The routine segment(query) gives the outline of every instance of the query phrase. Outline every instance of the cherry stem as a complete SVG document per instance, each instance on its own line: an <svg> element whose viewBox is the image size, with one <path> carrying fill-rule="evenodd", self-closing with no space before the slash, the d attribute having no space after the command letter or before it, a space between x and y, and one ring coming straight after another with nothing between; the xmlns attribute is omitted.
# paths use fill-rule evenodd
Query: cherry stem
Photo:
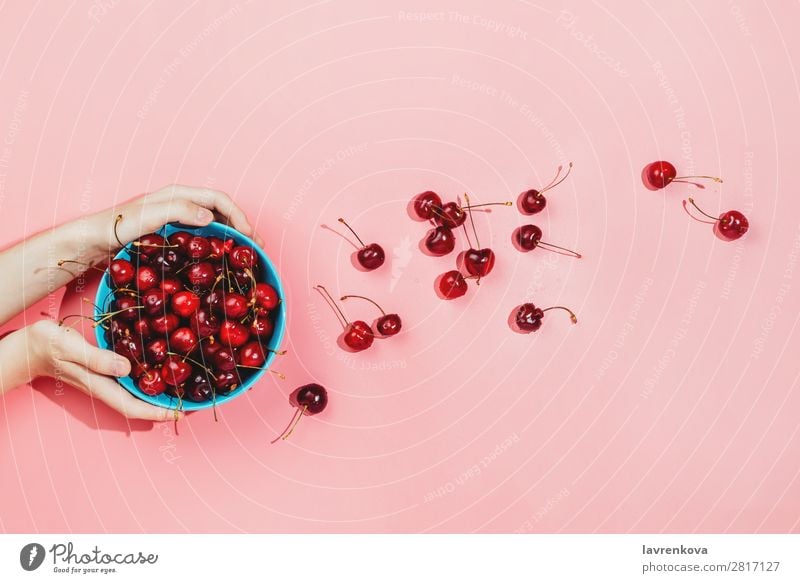
<svg viewBox="0 0 800 583"><path fill-rule="evenodd" d="M302 410L298 408L292 416L289 422L284 430L273 440L269 443L273 444L277 442L282 439L286 439L292 432L296 426L303 414L307 409L307 405L304 405Z"/></svg>
<svg viewBox="0 0 800 583"><path fill-rule="evenodd" d="M125 247L118 235L118 226L123 218L123 214L118 214L115 220L113 228L114 236L116 240L120 247Z"/></svg>
<svg viewBox="0 0 800 583"><path fill-rule="evenodd" d="M549 310L556 309L564 310L570 314L570 318L573 324L577 324L577 316L569 309L565 307L561 306L554 306L542 310L542 312L545 312Z"/></svg>
<svg viewBox="0 0 800 583"><path fill-rule="evenodd" d="M723 183L723 180L721 178L717 177L702 175L694 175L690 176L681 176L674 178L671 182L679 181L684 182L688 179L707 179L717 183Z"/></svg>
<svg viewBox="0 0 800 583"><path fill-rule="evenodd" d="M462 223L462 226L464 230L468 245L468 248L472 248L472 246L466 225L465 223Z"/></svg>
<svg viewBox="0 0 800 583"><path fill-rule="evenodd" d="M366 247L366 246L355 231L347 224L343 218L339 218L338 221L346 226L350 231L356 238L362 246L362 247Z"/></svg>
<svg viewBox="0 0 800 583"><path fill-rule="evenodd" d="M200 367L206 371L207 375L213 375L210 369L203 364L191 358L187 355L182 355L182 354L170 351L167 351L167 354L179 357L185 361L187 360Z"/></svg>
<svg viewBox="0 0 800 583"><path fill-rule="evenodd" d="M339 319L340 323L345 329L349 322L344 314L328 291L323 285L318 285L313 288L320 293L326 301L332 308L336 314ZM342 320L344 322L342 325Z"/></svg>
<svg viewBox="0 0 800 583"><path fill-rule="evenodd" d="M559 179L563 166L558 166L556 175L550 183L540 191L540 195L541 194L557 186L563 182L569 175L573 166L573 162L569 162L567 170L564 176Z"/></svg>
<svg viewBox="0 0 800 583"><path fill-rule="evenodd" d="M476 241L477 249L481 249L480 248L479 240L476 228L475 228L473 216L471 210L472 207L470 206L469 197L465 192L464 197L467 204L466 208L469 214L470 221L472 228Z"/></svg>
<svg viewBox="0 0 800 583"><path fill-rule="evenodd" d="M569 249L559 246L545 242L539 241L538 245L546 250L574 257L579 259L583 257L581 254ZM564 253L559 253L559 251L563 252ZM557 249L558 251L554 251Z"/></svg>
<svg viewBox="0 0 800 583"><path fill-rule="evenodd" d="M286 376L282 373L277 371L270 370L268 371L272 373L279 377L278 378L282 380L286 380Z"/></svg>
<svg viewBox="0 0 800 583"><path fill-rule="evenodd" d="M377 307L380 311L383 316L387 315L379 304L369 298L363 296L357 295L345 295L340 298L341 302L349 298L357 298L365 300L371 303Z"/></svg>
<svg viewBox="0 0 800 583"><path fill-rule="evenodd" d="M504 202L483 203L479 204L466 206L461 206L462 210L467 209L471 209L484 207L489 206L511 206L514 204L510 201L506 201Z"/></svg>
<svg viewBox="0 0 800 583"><path fill-rule="evenodd" d="M714 217L705 212L701 209L699 207L695 202L693 198L688 198L688 202L697 209L700 213L709 218L715 221L719 221L719 217Z"/></svg>
<svg viewBox="0 0 800 583"><path fill-rule="evenodd" d="M94 269L102 273L105 273L105 270L99 268L94 265L87 263L75 260L68 260L62 259L57 262L58 267L62 267L66 263L78 264L88 269Z"/></svg>

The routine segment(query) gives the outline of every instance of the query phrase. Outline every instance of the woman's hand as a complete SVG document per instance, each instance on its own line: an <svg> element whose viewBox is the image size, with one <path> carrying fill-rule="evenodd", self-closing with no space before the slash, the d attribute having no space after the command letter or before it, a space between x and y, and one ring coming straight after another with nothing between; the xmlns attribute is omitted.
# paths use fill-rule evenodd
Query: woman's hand
<svg viewBox="0 0 800 583"><path fill-rule="evenodd" d="M75 387L92 397L98 399L127 417L155 421L171 420L183 415L173 410L157 407L135 398L112 378L130 374L130 362L111 351L98 348L86 342L81 333L74 329L56 323L51 320L41 320L25 328L15 331L4 338L0 344L0 392L30 381L39 376L48 376Z"/></svg>

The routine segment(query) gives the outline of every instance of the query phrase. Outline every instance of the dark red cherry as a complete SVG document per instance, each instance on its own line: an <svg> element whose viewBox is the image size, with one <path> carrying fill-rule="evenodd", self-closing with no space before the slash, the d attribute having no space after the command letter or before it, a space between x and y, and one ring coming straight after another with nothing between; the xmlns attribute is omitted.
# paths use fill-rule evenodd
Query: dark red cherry
<svg viewBox="0 0 800 583"><path fill-rule="evenodd" d="M179 327L170 334L169 341L171 347L173 351L186 355L192 352L197 346L198 342L198 338L194 331L187 327Z"/></svg>
<svg viewBox="0 0 800 583"><path fill-rule="evenodd" d="M144 307L143 311L152 316L164 313L165 305L165 294L163 290L159 288L153 288L141 294L141 302Z"/></svg>
<svg viewBox="0 0 800 583"><path fill-rule="evenodd" d="M132 283L135 277L135 270L131 262L125 259L114 259L109 265L109 273L112 281L115 287L124 287Z"/></svg>
<svg viewBox="0 0 800 583"><path fill-rule="evenodd" d="M387 314L378 303L364 296L356 295L346 295L339 298L344 301L350 298L356 298L368 301L380 310L382 316L378 320L376 324L376 328L381 335L386 337L395 335L400 331L402 324L400 317L396 314Z"/></svg>
<svg viewBox="0 0 800 583"><path fill-rule="evenodd" d="M190 259L205 259L211 254L212 250L211 244L206 238L199 236L193 236L185 245L186 253Z"/></svg>
<svg viewBox="0 0 800 583"><path fill-rule="evenodd" d="M225 295L223 305L223 312L227 318L237 319L241 318L247 314L249 308L247 299L243 295L233 292Z"/></svg>
<svg viewBox="0 0 800 583"><path fill-rule="evenodd" d="M519 330L528 333L537 331L541 326L545 312L555 309L566 311L568 313L573 324L577 324L577 316L570 310L562 306L555 306L544 309L540 309L531 303L526 303L519 306L516 311L514 321Z"/></svg>
<svg viewBox="0 0 800 583"><path fill-rule="evenodd" d="M362 351L367 349L373 344L374 338L373 331L367 323L361 320L357 320L347 325L345 329L343 339L345 344L354 351Z"/></svg>
<svg viewBox="0 0 800 583"><path fill-rule="evenodd" d="M461 273L457 270L452 270L442 275L439 280L438 287L439 291L444 298L450 300L455 299L464 295L468 288L467 282Z"/></svg>
<svg viewBox="0 0 800 583"><path fill-rule="evenodd" d="M232 349L219 345L221 346L208 357L215 369L222 371L233 371L236 366L236 356Z"/></svg>
<svg viewBox="0 0 800 583"><path fill-rule="evenodd" d="M267 316L260 316L256 315L253 319L249 326L249 330L252 335L262 339L266 338L272 335L274 328L272 321Z"/></svg>
<svg viewBox="0 0 800 583"><path fill-rule="evenodd" d="M385 261L385 253L382 247L376 243L366 244L362 241L356 232L345 222L343 218L339 218L338 221L345 225L356 238L362 246L358 251L356 256L359 264L365 269L370 271L379 268Z"/></svg>
<svg viewBox="0 0 800 583"><path fill-rule="evenodd" d="M145 359L149 362L156 364L163 364L168 356L169 347L166 338L157 338L152 340L145 346L144 351Z"/></svg>
<svg viewBox="0 0 800 583"><path fill-rule="evenodd" d="M125 321L132 322L140 317L139 311L141 306L138 302L137 298L131 296L123 295L114 300L111 305L111 311L113 312L120 311L117 315L118 318Z"/></svg>
<svg viewBox="0 0 800 583"><path fill-rule="evenodd" d="M204 338L218 334L221 324L219 320L206 308L198 308L190 318L190 325L192 329L199 338Z"/></svg>
<svg viewBox="0 0 800 583"><path fill-rule="evenodd" d="M218 390L222 390L228 392L234 389L240 381L240 378L236 372L232 371L219 371L213 376L212 383Z"/></svg>
<svg viewBox="0 0 800 583"><path fill-rule="evenodd" d="M438 226L445 226L451 229L455 229L460 226L466 221L467 215L463 208L457 202L447 202L434 212L433 219Z"/></svg>
<svg viewBox="0 0 800 583"><path fill-rule="evenodd" d="M187 243L195 236L190 233L186 231L176 231L170 235L167 239L168 245L173 245L180 249L185 253L187 249Z"/></svg>
<svg viewBox="0 0 800 583"><path fill-rule="evenodd" d="M557 186L569 176L572 168L572 164L570 161L567 171L561 178L562 166L558 167L556 175L550 183L540 190L532 189L522 192L518 199L518 205L520 210L523 214L530 215L539 213L546 207L547 201L544 195L545 192Z"/></svg>
<svg viewBox="0 0 800 583"><path fill-rule="evenodd" d="M137 381L137 385L140 390L147 395L152 396L157 396L163 393L167 389L167 385L164 380L160 371L158 370L151 370L139 377Z"/></svg>
<svg viewBox="0 0 800 583"><path fill-rule="evenodd" d="M190 317L200 306L200 298L194 293L187 290L176 292L172 297L170 303L173 311L178 315L185 318Z"/></svg>
<svg viewBox="0 0 800 583"><path fill-rule="evenodd" d="M145 361L135 361L131 363L131 369L130 376L135 379L138 379L142 376L149 373L154 370L154 366Z"/></svg>
<svg viewBox="0 0 800 583"><path fill-rule="evenodd" d="M481 277L488 275L493 269L495 261L495 255L493 251L487 247L483 249L469 249L464 256L464 267L470 275Z"/></svg>
<svg viewBox="0 0 800 583"><path fill-rule="evenodd" d="M179 263L183 262L184 258L174 249L166 248L162 253L157 255L153 258L152 265L160 276L168 276L174 273L179 266Z"/></svg>
<svg viewBox="0 0 800 583"><path fill-rule="evenodd" d="M322 412L326 407L328 402L328 398L326 389L320 385L315 383L311 383L300 387L294 391L291 397L291 401L296 406L304 410L306 415L315 415Z"/></svg>
<svg viewBox="0 0 800 583"><path fill-rule="evenodd" d="M186 276L190 284L195 288L199 290L204 290L210 288L216 278L214 267L209 262L199 262L201 263L192 264L186 271Z"/></svg>
<svg viewBox="0 0 800 583"><path fill-rule="evenodd" d="M251 268L257 263L257 256L255 250L249 247L243 246L236 246L231 249L229 255L229 261L232 266L241 269L246 269Z"/></svg>
<svg viewBox="0 0 800 583"><path fill-rule="evenodd" d="M674 165L667 161L656 161L647 165L645 169L645 177L648 184L655 189L660 189L664 188L672 182L677 176L677 172Z"/></svg>
<svg viewBox="0 0 800 583"><path fill-rule="evenodd" d="M185 389L185 398L191 401L198 402L213 400L214 396L214 390L209 381L207 374L204 371L203 373L199 373L189 379L186 384Z"/></svg>
<svg viewBox="0 0 800 583"><path fill-rule="evenodd" d="M514 232L514 237L521 250L530 251L536 248L540 241L542 236L542 231L538 226L529 224L517 228Z"/></svg>
<svg viewBox="0 0 800 583"><path fill-rule="evenodd" d="M166 277L161 280L160 287L164 292L167 296L171 296L180 291L184 289L183 283L175 277Z"/></svg>
<svg viewBox="0 0 800 583"><path fill-rule="evenodd" d="M209 256L210 259L217 260L221 260L227 251L225 247L225 242L221 239L213 236L208 238L211 249Z"/></svg>
<svg viewBox="0 0 800 583"><path fill-rule="evenodd" d="M435 211L439 209L442 205L442 201L438 194L432 191L425 191L415 196L413 200L413 207L415 215L423 220L432 219L435 215Z"/></svg>
<svg viewBox="0 0 800 583"><path fill-rule="evenodd" d="M237 321L229 320L224 320L220 328L219 337L220 341L226 346L230 346L234 348L242 346L249 338L249 331L244 325Z"/></svg>
<svg viewBox="0 0 800 583"><path fill-rule="evenodd" d="M202 301L209 310L216 314L223 314L223 306L225 294L222 289L219 287L211 291L203 297Z"/></svg>
<svg viewBox="0 0 800 583"><path fill-rule="evenodd" d="M245 367L252 367L259 368L265 363L266 359L265 351L260 342L256 341L251 341L241 347L238 354L238 364Z"/></svg>
<svg viewBox="0 0 800 583"><path fill-rule="evenodd" d="M179 326L179 317L172 313L168 313L163 315L151 318L150 322L150 326L154 334L159 334L165 337Z"/></svg>
<svg viewBox="0 0 800 583"><path fill-rule="evenodd" d="M429 231L425 239L424 244L427 250L432 254L438 256L446 255L453 251L456 241L452 229L446 226L439 225Z"/></svg>
<svg viewBox="0 0 800 583"><path fill-rule="evenodd" d="M720 215L717 227L719 234L726 239L731 240L735 240L743 236L749 230L749 221L742 213L736 210L730 210Z"/></svg>
<svg viewBox="0 0 800 583"><path fill-rule="evenodd" d="M162 367L161 372L161 376L167 384L174 386L182 385L191 375L192 369L190 364L180 358L173 355L169 355Z"/></svg>
<svg viewBox="0 0 800 583"><path fill-rule="evenodd" d="M139 339L132 336L128 336L118 339L114 346L114 351L118 354L130 360L132 363L138 360L141 360L143 352L141 342Z"/></svg>
<svg viewBox="0 0 800 583"><path fill-rule="evenodd" d="M106 328L105 335L106 340L111 344L115 344L116 340L124 336L128 336L132 334L132 324L126 320L118 318L117 316L109 318L103 322L103 326Z"/></svg>
<svg viewBox="0 0 800 583"><path fill-rule="evenodd" d="M142 265L137 269L135 280L137 289L142 292L146 291L157 286L160 282L160 278L158 273L154 267L147 265Z"/></svg>
<svg viewBox="0 0 800 583"><path fill-rule="evenodd" d="M164 249L170 246L169 242L162 236L154 233L144 235L137 240L133 242L133 246L144 256L150 259L154 259L156 256L161 254Z"/></svg>
<svg viewBox="0 0 800 583"><path fill-rule="evenodd" d="M134 319L131 329L131 334L140 339L141 340L145 340L152 336L153 332L148 319L141 317L135 320Z"/></svg>
<svg viewBox="0 0 800 583"><path fill-rule="evenodd" d="M255 303L255 305L265 308L267 310L272 310L276 308L279 302L279 298L276 290L270 285L260 281L250 292L249 297L250 301Z"/></svg>

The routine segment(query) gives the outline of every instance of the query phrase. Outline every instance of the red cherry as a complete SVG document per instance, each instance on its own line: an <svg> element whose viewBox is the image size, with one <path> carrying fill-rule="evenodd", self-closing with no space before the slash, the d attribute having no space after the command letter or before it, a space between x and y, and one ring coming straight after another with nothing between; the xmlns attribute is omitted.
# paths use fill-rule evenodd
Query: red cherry
<svg viewBox="0 0 800 583"><path fill-rule="evenodd" d="M438 194L432 191L425 191L415 196L413 200L413 209L416 216L423 220L427 220L433 218L436 210L442 206L442 201Z"/></svg>
<svg viewBox="0 0 800 583"><path fill-rule="evenodd" d="M144 235L132 243L133 246L138 249L140 254L149 259L154 259L157 255L161 254L162 250L171 246L169 242L162 236L154 233Z"/></svg>
<svg viewBox="0 0 800 583"><path fill-rule="evenodd" d="M382 315L378 320L376 324L376 328L381 335L387 337L395 335L400 332L402 325L400 317L396 314L386 314L382 307L374 301L366 297L358 295L346 295L339 298L344 301L350 298L357 298L368 301L378 308Z"/></svg>
<svg viewBox="0 0 800 583"><path fill-rule="evenodd" d="M345 222L343 218L337 219L348 228L362 246L358 251L356 256L359 264L365 269L369 271L374 270L382 266L385 261L385 253L382 247L376 243L366 244L362 241L356 232Z"/></svg>
<svg viewBox="0 0 800 583"><path fill-rule="evenodd" d="M179 317L172 313L169 313L150 319L150 326L153 332L153 333L165 336L169 334L179 326Z"/></svg>
<svg viewBox="0 0 800 583"><path fill-rule="evenodd" d="M168 296L173 296L176 292L181 291L184 287L182 282L176 278L172 277L165 277L161 282L160 287L164 292Z"/></svg>
<svg viewBox="0 0 800 583"><path fill-rule="evenodd" d="M111 311L114 312L120 311L117 315L119 319L131 322L139 318L139 310L142 306L137 303L137 299L131 296L124 295L115 299L111 306Z"/></svg>
<svg viewBox="0 0 800 583"><path fill-rule="evenodd" d="M216 278L214 268L209 262L199 262L201 263L192 264L186 271L186 277L193 287L199 290L204 290L210 288Z"/></svg>
<svg viewBox="0 0 800 583"><path fill-rule="evenodd" d="M178 315L185 318L189 317L200 307L200 298L194 293L187 290L183 290L174 294L171 299L171 306L173 311Z"/></svg>
<svg viewBox="0 0 800 583"><path fill-rule="evenodd" d="M529 333L536 331L541 327L541 321L546 311L554 309L558 309L563 310L569 313L573 324L577 324L577 318L573 312L567 308L560 306L556 306L544 309L540 309L531 303L525 303L518 307L515 314L515 321L516 325L521 331Z"/></svg>
<svg viewBox="0 0 800 583"><path fill-rule="evenodd" d="M225 391L232 391L236 386L240 380L239 375L235 372L231 372L219 371L212 379L212 383L217 389Z"/></svg>
<svg viewBox="0 0 800 583"><path fill-rule="evenodd" d="M560 177L563 167L559 165L556 175L551 182L540 191L535 189L528 190L522 193L518 200L518 205L521 212L527 215L536 214L542 211L545 207L547 202L544 193L549 190L557 186L567 178L571 171L572 167L572 163L570 162L567 170L563 177Z"/></svg>
<svg viewBox="0 0 800 583"><path fill-rule="evenodd" d="M438 284L439 291L444 298L450 300L455 299L464 295L468 288L467 282L461 273L457 270L453 270L448 272L447 272L440 277Z"/></svg>
<svg viewBox="0 0 800 583"><path fill-rule="evenodd" d="M237 246L230 249L229 258L230 264L235 267L241 269L248 269L253 267L257 262L257 255L253 248L242 246Z"/></svg>
<svg viewBox="0 0 800 583"><path fill-rule="evenodd" d="M456 240L451 228L440 225L429 231L425 239L424 244L427 250L432 254L436 256L443 256L452 252L455 246Z"/></svg>
<svg viewBox="0 0 800 583"><path fill-rule="evenodd" d="M492 271L495 261L495 254L490 248L478 249L474 249L470 248L464 255L464 266L469 274L480 277L484 277Z"/></svg>
<svg viewBox="0 0 800 583"><path fill-rule="evenodd" d="M236 366L236 356L232 350L221 345L209 358L214 367L218 370L227 372L235 370Z"/></svg>
<svg viewBox="0 0 800 583"><path fill-rule="evenodd" d="M242 324L236 321L230 320L224 320L220 328L219 337L220 341L226 346L230 346L234 348L242 346L249 339L249 333L247 328Z"/></svg>
<svg viewBox="0 0 800 583"><path fill-rule="evenodd" d="M114 352L128 359L133 363L140 360L143 354L142 347L140 340L133 337L122 337L114 344Z"/></svg>
<svg viewBox="0 0 800 583"><path fill-rule="evenodd" d="M181 249L185 252L186 251L188 242L195 236L186 231L176 231L170 235L167 239L168 245L173 245Z"/></svg>
<svg viewBox="0 0 800 583"><path fill-rule="evenodd" d="M241 318L247 314L249 306L248 305L248 301L243 295L231 292L227 294L224 299L223 306L223 311L226 317L236 319Z"/></svg>
<svg viewBox="0 0 800 583"><path fill-rule="evenodd" d="M204 338L218 334L220 327L220 322L207 308L198 308L190 318L190 325L192 329L199 338Z"/></svg>
<svg viewBox="0 0 800 583"><path fill-rule="evenodd" d="M152 330L148 319L140 317L134 321L130 333L141 340L145 340L149 338L152 334Z"/></svg>
<svg viewBox="0 0 800 583"><path fill-rule="evenodd" d="M153 370L153 366L149 363L144 361L140 361L131 363L131 368L130 377L137 379L144 375L149 373Z"/></svg>
<svg viewBox="0 0 800 583"><path fill-rule="evenodd" d="M160 279L157 270L148 265L142 265L137 270L135 279L136 281L136 286L139 291L143 292L155 287L159 284Z"/></svg>
<svg viewBox="0 0 800 583"><path fill-rule="evenodd" d="M263 282L258 282L250 292L249 297L250 301L267 310L271 310L275 309L280 301L276 290L270 285Z"/></svg>
<svg viewBox="0 0 800 583"><path fill-rule="evenodd" d="M204 259L210 255L212 251L211 243L206 238L199 236L195 236L188 240L188 241L185 245L186 252L189 257L193 259Z"/></svg>
<svg viewBox="0 0 800 583"><path fill-rule="evenodd" d="M133 282L135 275L135 270L131 262L125 259L114 259L109 265L109 273L113 283L117 287L123 287Z"/></svg>
<svg viewBox="0 0 800 583"><path fill-rule="evenodd" d="M187 327L180 327L172 332L169 337L169 341L172 348L177 352L186 355L192 352L197 346L198 342L198 338L194 331Z"/></svg>
<svg viewBox="0 0 800 583"><path fill-rule="evenodd" d="M667 161L654 161L645 166L644 171L644 178L646 186L654 190L658 190L664 188L673 182L682 182L696 184L690 179L707 179L719 183L723 182L720 178L709 176L700 175L690 176L682 176L678 177L676 169L674 165Z"/></svg>
<svg viewBox="0 0 800 583"><path fill-rule="evenodd" d="M175 249L164 249L162 253L155 256L152 261L153 266L160 275L167 276L175 272L179 265L184 259Z"/></svg>
<svg viewBox="0 0 800 583"><path fill-rule="evenodd" d="M152 288L142 294L141 301L144 307L144 311L149 315L153 316L164 312L165 306L165 294L163 290L158 288Z"/></svg>
<svg viewBox="0 0 800 583"><path fill-rule="evenodd" d="M238 358L238 364L245 367L249 367L260 368L265 363L266 359L265 352L261 345L258 341L251 341L242 346L239 351Z"/></svg>
<svg viewBox="0 0 800 583"><path fill-rule="evenodd" d="M178 386L184 383L191 375L192 369L191 365L185 361L173 355L169 355L161 369L161 376L167 384L174 386Z"/></svg>
<svg viewBox="0 0 800 583"><path fill-rule="evenodd" d="M705 216L715 221L715 228L721 237L729 241L738 239L744 235L749 229L749 222L745 215L736 210L730 210L721 214L716 218L700 209L693 199L689 197L688 201L701 213Z"/></svg>
<svg viewBox="0 0 800 583"><path fill-rule="evenodd" d="M460 226L466 221L467 215L463 208L457 202L448 202L443 205L434 211L433 220L439 226L445 226L451 229L455 229Z"/></svg>
<svg viewBox="0 0 800 583"><path fill-rule="evenodd" d="M290 436L300 419L304 416L312 416L320 413L325 410L328 402L328 397L326 389L320 385L315 383L311 383L300 387L294 391L290 397L290 401L297 409L289 423L282 433L271 442L273 444L280 440L285 440Z"/></svg>
<svg viewBox="0 0 800 583"><path fill-rule="evenodd" d="M369 325L365 321L357 320L347 325L345 329L343 339L345 344L354 351L362 351L368 349L373 343L374 339L374 335Z"/></svg>
<svg viewBox="0 0 800 583"><path fill-rule="evenodd" d="M169 346L165 338L156 338L147 344L144 349L144 354L147 361L156 364L163 364L165 361L168 355Z"/></svg>
<svg viewBox="0 0 800 583"><path fill-rule="evenodd" d="M226 253L225 242L221 239L213 236L208 238L211 249L210 253L209 258L215 260L221 260Z"/></svg>
<svg viewBox="0 0 800 583"><path fill-rule="evenodd" d="M140 390L147 395L154 397L163 393L168 388L159 370L152 370L138 378L137 385Z"/></svg>
<svg viewBox="0 0 800 583"><path fill-rule="evenodd" d="M519 227L514 231L512 237L518 248L522 251L527 252L539 247L565 255L570 255L577 258L582 258L581 254L568 249L541 241L542 233L541 229L537 225L527 224Z"/></svg>
<svg viewBox="0 0 800 583"><path fill-rule="evenodd" d="M268 317L262 316L255 316L249 326L249 330L252 335L263 339L271 336L274 330L274 326L272 322Z"/></svg>
<svg viewBox="0 0 800 583"><path fill-rule="evenodd" d="M185 386L185 397L190 400L196 402L202 402L214 399L214 390L211 385L208 374L204 372L198 372L190 377Z"/></svg>
<svg viewBox="0 0 800 583"><path fill-rule="evenodd" d="M224 347L219 343L213 341L213 337L207 342L201 343L201 351L205 359L210 361L215 353L222 349Z"/></svg>

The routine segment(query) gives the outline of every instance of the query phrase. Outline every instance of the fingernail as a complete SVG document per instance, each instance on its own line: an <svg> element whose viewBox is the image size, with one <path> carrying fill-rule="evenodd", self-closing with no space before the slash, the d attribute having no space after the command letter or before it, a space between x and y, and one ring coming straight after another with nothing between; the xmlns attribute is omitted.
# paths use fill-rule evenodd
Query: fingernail
<svg viewBox="0 0 800 583"><path fill-rule="evenodd" d="M118 376L123 376L128 374L129 364L126 360L116 359L113 364L114 374Z"/></svg>
<svg viewBox="0 0 800 583"><path fill-rule="evenodd" d="M198 221L207 223L213 221L213 213L209 210L202 207L198 209L197 216Z"/></svg>

